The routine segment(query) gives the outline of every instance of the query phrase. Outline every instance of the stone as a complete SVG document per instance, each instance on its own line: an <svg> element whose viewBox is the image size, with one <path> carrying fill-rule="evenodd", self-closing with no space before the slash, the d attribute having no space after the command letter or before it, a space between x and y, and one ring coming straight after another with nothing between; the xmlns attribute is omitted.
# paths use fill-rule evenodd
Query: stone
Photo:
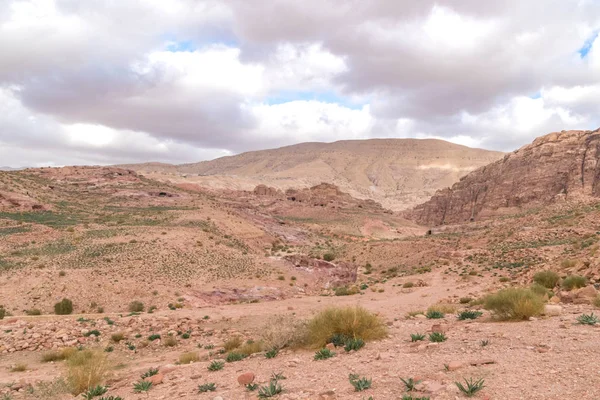
<svg viewBox="0 0 600 400"><path fill-rule="evenodd" d="M152 385L157 385L163 383L164 376L163 374L159 372L159 373L149 377L144 378L144 380L152 383Z"/></svg>
<svg viewBox="0 0 600 400"><path fill-rule="evenodd" d="M463 365L461 362L457 361L451 361L451 362L447 364L447 370L450 371L454 371L459 369L463 367Z"/></svg>
<svg viewBox="0 0 600 400"><path fill-rule="evenodd" d="M251 372L248 372L238 376L237 380L238 382L241 386L245 386L252 383L253 382L255 378L255 374Z"/></svg>
<svg viewBox="0 0 600 400"><path fill-rule="evenodd" d="M496 363L495 360L491 359L481 359L477 360L474 360L469 363L472 366L477 366L489 364L494 364Z"/></svg>
<svg viewBox="0 0 600 400"><path fill-rule="evenodd" d="M331 351L335 350L335 345L333 343L329 343L324 347L330 350Z"/></svg>
<svg viewBox="0 0 600 400"><path fill-rule="evenodd" d="M562 307L559 305L545 304L543 314L547 316L558 316L562 314Z"/></svg>

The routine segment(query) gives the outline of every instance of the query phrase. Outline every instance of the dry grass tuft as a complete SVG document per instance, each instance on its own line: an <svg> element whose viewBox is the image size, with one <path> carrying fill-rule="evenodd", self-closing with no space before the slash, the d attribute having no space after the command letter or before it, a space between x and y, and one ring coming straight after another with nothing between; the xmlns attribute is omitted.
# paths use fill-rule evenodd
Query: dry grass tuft
<svg viewBox="0 0 600 400"><path fill-rule="evenodd" d="M72 393L76 396L92 387L102 384L109 368L108 361L106 353L101 350L88 350L78 351L69 358L67 364L68 368L67 375L67 379Z"/></svg>
<svg viewBox="0 0 600 400"><path fill-rule="evenodd" d="M543 311L544 305L543 297L535 293L529 289L521 288L510 288L501 290L497 293L486 296L484 300L484 308L493 312L499 319L506 320L522 320L527 319L532 316L539 315Z"/></svg>
<svg viewBox="0 0 600 400"><path fill-rule="evenodd" d="M125 339L125 334L122 332L118 332L111 335L111 341L115 342L113 343L118 343L123 340Z"/></svg>
<svg viewBox="0 0 600 400"><path fill-rule="evenodd" d="M51 351L47 352L42 355L42 362L51 362L60 361L68 359L77 352L77 349L72 347L68 347L57 351Z"/></svg>
<svg viewBox="0 0 600 400"><path fill-rule="evenodd" d="M28 369L26 364L22 363L20 363L13 366L10 371L13 372L23 372L27 370Z"/></svg>
<svg viewBox="0 0 600 400"><path fill-rule="evenodd" d="M263 345L261 342L249 341L248 341L238 349L238 352L248 356L252 354L258 353L262 351L263 349Z"/></svg>
<svg viewBox="0 0 600 400"><path fill-rule="evenodd" d="M178 343L177 339L173 336L167 336L167 337L163 339L162 344L167 347L173 347L177 345Z"/></svg>
<svg viewBox="0 0 600 400"><path fill-rule="evenodd" d="M306 321L300 320L292 315L285 315L281 314L270 317L260 331L260 340L266 349L281 349L286 347L295 348L301 347L306 343L307 333L307 326Z"/></svg>
<svg viewBox="0 0 600 400"><path fill-rule="evenodd" d="M193 362L197 362L199 361L199 357L198 353L194 352L185 352L187 353L182 353L179 357L179 363L182 364L189 364Z"/></svg>
<svg viewBox="0 0 600 400"><path fill-rule="evenodd" d="M357 339L359 338L365 341L381 339L387 336L387 328L378 316L361 307L334 307L326 309L320 312L308 322L308 343L311 347L318 348L325 346L334 335L343 335L347 337Z"/></svg>
<svg viewBox="0 0 600 400"><path fill-rule="evenodd" d="M440 312L443 314L452 314L456 312L458 308L454 305L450 304L437 304L430 306L427 310L427 312Z"/></svg>
<svg viewBox="0 0 600 400"><path fill-rule="evenodd" d="M238 348L243 344L243 340L238 336L236 336L232 338L227 340L223 345L224 349L228 352L234 350Z"/></svg>

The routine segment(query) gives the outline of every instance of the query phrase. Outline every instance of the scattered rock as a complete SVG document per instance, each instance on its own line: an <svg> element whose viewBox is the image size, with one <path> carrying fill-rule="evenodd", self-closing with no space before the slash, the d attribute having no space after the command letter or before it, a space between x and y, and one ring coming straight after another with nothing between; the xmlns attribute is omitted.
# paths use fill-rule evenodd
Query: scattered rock
<svg viewBox="0 0 600 400"><path fill-rule="evenodd" d="M252 383L253 382L255 378L255 374L251 372L248 372L238 376L237 380L240 385L245 386Z"/></svg>

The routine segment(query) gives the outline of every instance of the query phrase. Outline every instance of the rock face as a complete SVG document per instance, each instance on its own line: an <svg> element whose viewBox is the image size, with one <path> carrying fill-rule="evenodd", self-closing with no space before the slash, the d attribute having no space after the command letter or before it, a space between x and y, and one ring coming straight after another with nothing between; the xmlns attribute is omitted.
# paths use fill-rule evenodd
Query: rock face
<svg viewBox="0 0 600 400"><path fill-rule="evenodd" d="M316 259L303 255L290 255L285 257L285 259L293 264L297 268L303 269L312 273L317 277L319 282L324 288L337 287L350 284L356 282L358 267L354 263L342 262L336 264L324 260Z"/></svg>
<svg viewBox="0 0 600 400"><path fill-rule="evenodd" d="M458 223L476 219L488 213L492 214L503 209L519 208L527 205L546 204L563 199L574 198L578 196L600 196L600 130L593 131L565 131L552 133L538 138L531 144L523 147L505 156L500 160L471 172L450 188L440 190L428 201L416 207L406 215L422 225L439 225L449 223Z"/></svg>

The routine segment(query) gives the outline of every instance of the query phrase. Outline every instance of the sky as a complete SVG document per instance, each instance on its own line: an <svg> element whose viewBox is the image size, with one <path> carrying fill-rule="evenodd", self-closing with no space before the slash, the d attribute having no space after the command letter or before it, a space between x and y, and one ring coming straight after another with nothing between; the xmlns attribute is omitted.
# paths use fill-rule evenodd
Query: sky
<svg viewBox="0 0 600 400"><path fill-rule="evenodd" d="M328 142L349 139L386 138L438 138L465 145L510 152L546 133L568 129L597 129L600 125L600 0L445 0L255 0L0 0L0 166L56 166L78 164L111 164L156 161L174 163L194 162L249 151L311 141Z"/></svg>

